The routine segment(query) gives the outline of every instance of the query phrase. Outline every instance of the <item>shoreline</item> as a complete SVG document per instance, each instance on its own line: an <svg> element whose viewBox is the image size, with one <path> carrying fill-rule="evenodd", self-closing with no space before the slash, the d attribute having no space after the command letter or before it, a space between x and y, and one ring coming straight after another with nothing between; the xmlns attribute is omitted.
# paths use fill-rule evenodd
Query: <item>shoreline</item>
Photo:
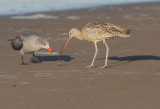
<svg viewBox="0 0 160 109"><path fill-rule="evenodd" d="M57 10L43 11L32 12L15 14L1 15L0 14L0 18L5 17L16 16L20 15L18 16L23 15L27 15L38 14L45 13L43 14L48 13L53 13L64 12L73 11L88 10L94 8L99 8L108 7L112 6L110 7L114 6L112 7L121 6L125 6L140 5L144 5L151 4L160 3L160 1L147 1L149 2L144 2L130 3L126 3L112 4L106 5L92 6L83 8L73 9L75 8L71 9L61 10Z"/></svg>

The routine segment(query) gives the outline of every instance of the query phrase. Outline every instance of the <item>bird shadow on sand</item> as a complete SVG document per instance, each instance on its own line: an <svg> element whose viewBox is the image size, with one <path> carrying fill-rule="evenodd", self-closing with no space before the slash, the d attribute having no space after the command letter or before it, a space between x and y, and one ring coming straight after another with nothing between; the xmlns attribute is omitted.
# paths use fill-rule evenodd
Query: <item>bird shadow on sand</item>
<svg viewBox="0 0 160 109"><path fill-rule="evenodd" d="M108 66L108 67L117 66L118 65L130 63L136 61L150 60L160 60L160 57L159 56L149 55L134 55L136 56L132 56L118 57L116 56L107 58L110 60L116 60L119 62L112 63L109 65Z"/></svg>
<svg viewBox="0 0 160 109"><path fill-rule="evenodd" d="M68 62L73 59L75 58L71 58L73 57L66 55L62 55L64 56L36 56L37 58L40 62L47 61L61 61L59 60L63 61Z"/></svg>

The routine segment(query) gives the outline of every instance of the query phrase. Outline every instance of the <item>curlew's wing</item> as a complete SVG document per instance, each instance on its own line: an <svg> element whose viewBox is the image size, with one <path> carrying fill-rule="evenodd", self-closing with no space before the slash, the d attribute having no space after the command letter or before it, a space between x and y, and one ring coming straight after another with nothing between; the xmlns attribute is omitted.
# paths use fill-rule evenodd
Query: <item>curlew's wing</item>
<svg viewBox="0 0 160 109"><path fill-rule="evenodd" d="M112 35L107 32L106 32L100 28L90 28L86 30L87 33L89 38L94 40L103 39L108 39L112 38Z"/></svg>
<svg viewBox="0 0 160 109"><path fill-rule="evenodd" d="M92 23L88 24L85 26L86 30L86 33L87 31L89 37L93 39L109 39L116 36L125 37L129 37L129 35L130 31L125 29L123 29L119 27L109 23L105 23L106 22L102 23Z"/></svg>

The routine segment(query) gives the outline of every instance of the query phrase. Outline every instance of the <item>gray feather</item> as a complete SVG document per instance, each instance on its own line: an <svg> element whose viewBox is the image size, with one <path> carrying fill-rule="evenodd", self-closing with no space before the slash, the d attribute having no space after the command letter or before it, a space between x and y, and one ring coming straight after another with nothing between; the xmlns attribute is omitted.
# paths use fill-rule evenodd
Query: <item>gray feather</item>
<svg viewBox="0 0 160 109"><path fill-rule="evenodd" d="M11 45L14 50L20 50L22 48L23 44L23 42L20 35L16 36L16 37L13 41L12 39Z"/></svg>
<svg viewBox="0 0 160 109"><path fill-rule="evenodd" d="M22 34L21 34L17 36L16 37L16 38L12 40L11 45L14 50L19 50L23 47L24 37L34 36L32 35L40 37L39 36L39 34L37 33L24 33Z"/></svg>
<svg viewBox="0 0 160 109"><path fill-rule="evenodd" d="M36 36L40 36L39 35L38 33L34 33L30 32L32 33L25 33L18 35L21 36L27 37L30 36L34 36L32 35Z"/></svg>

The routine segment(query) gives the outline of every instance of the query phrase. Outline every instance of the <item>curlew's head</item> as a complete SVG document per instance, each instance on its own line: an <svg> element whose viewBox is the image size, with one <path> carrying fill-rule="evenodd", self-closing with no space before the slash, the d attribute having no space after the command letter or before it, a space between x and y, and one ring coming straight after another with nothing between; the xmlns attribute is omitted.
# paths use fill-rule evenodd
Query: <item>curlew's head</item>
<svg viewBox="0 0 160 109"><path fill-rule="evenodd" d="M50 52L52 53L53 52L49 45L49 42L45 39L41 39L41 44L42 48L46 49Z"/></svg>
<svg viewBox="0 0 160 109"><path fill-rule="evenodd" d="M69 37L66 41L63 47L60 52L61 56L63 53L65 48L72 37L77 37L75 38L81 39L80 34L81 36L81 33L78 29L74 28L72 28L69 32Z"/></svg>
<svg viewBox="0 0 160 109"><path fill-rule="evenodd" d="M69 32L69 36L70 38L74 37L79 38L79 37L81 33L78 29L74 28L72 28Z"/></svg>

